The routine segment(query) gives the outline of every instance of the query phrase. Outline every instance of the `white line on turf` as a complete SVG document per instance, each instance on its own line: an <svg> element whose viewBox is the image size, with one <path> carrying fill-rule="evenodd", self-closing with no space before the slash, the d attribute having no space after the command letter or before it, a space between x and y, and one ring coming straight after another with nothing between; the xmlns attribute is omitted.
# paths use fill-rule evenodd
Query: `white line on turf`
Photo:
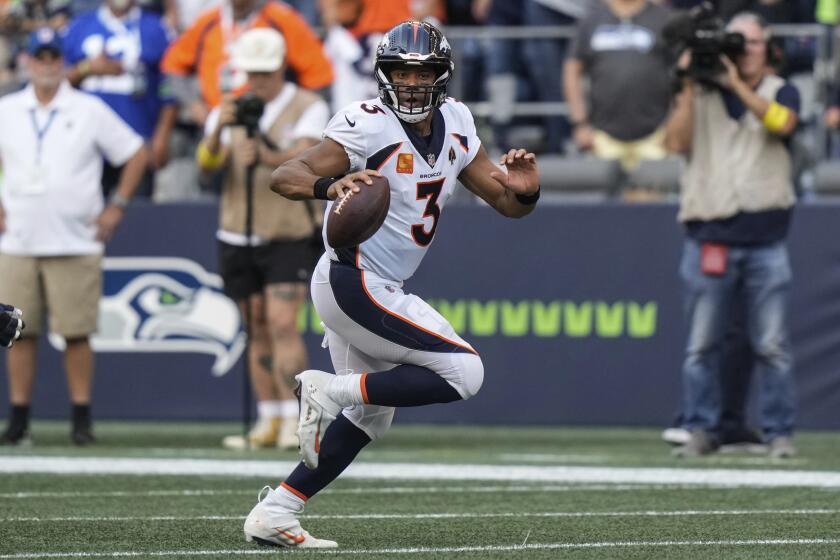
<svg viewBox="0 0 840 560"><path fill-rule="evenodd" d="M840 509L765 509L763 510L697 510L651 511L557 512L507 512L485 513L434 513L412 514L328 514L302 515L303 519L349 520L426 519L516 518L530 517L541 518L580 518L613 517L664 517L709 516L776 515L840 515ZM126 522L149 521L219 521L244 520L244 514L233 516L82 516L60 517L22 517L0 518L0 523L25 522Z"/></svg>
<svg viewBox="0 0 840 560"><path fill-rule="evenodd" d="M565 454L515 453L504 453L496 456L501 460L505 461L526 462L588 463L606 463L612 460L610 457L599 455Z"/></svg>
<svg viewBox="0 0 840 560"><path fill-rule="evenodd" d="M601 484L543 485L529 485L479 486L424 486L418 487L406 486L384 487L327 488L319 494L356 494L363 495L378 494L483 493L566 492L664 490L693 490L726 489L731 487L719 485L683 485ZM218 490L175 490L141 491L67 492L43 491L0 493L0 499L63 499L105 497L131 497L135 498L168 496L199 497L222 495L253 495L253 489L242 490L220 489Z"/></svg>
<svg viewBox="0 0 840 560"><path fill-rule="evenodd" d="M747 546L824 545L840 544L840 539L761 539L755 540L676 541L619 541L568 543L539 543L523 544L450 547L427 547L372 549L307 549L308 554L351 555L417 554L480 552L517 552L534 550L582 549L661 547ZM85 558L108 557L158 557L181 556L209 556L213 555L228 556L243 556L277 554L277 549L256 548L252 549L144 551L73 552L49 553L26 552L4 555L0 555L1 560L14 560L36 558Z"/></svg>
<svg viewBox="0 0 840 560"><path fill-rule="evenodd" d="M591 467L466 464L428 464L359 462L352 465L342 475L342 479L528 481L533 482L666 484L713 484L732 487L840 487L840 472L796 470L744 469ZM286 461L171 459L84 457L29 457L6 457L0 464L0 472L15 473L156 475L201 475L248 476L276 479L290 472L299 463Z"/></svg>

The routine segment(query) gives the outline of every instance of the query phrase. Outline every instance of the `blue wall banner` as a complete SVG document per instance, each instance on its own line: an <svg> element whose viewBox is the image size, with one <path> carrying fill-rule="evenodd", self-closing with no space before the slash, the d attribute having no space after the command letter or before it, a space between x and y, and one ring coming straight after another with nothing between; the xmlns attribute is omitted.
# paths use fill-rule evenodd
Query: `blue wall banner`
<svg viewBox="0 0 840 560"><path fill-rule="evenodd" d="M399 410L398 421L518 424L666 425L679 408L684 331L678 265L683 238L673 205L599 205L541 206L525 220L507 220L480 206L447 207L427 259L405 288L432 303L480 353L485 365L485 384L477 397L460 404ZM216 204L163 205L133 205L108 248L99 331L92 343L98 354L93 407L97 418L164 419L235 419L241 417L241 359L245 341L236 306L222 294L216 254ZM798 207L789 246L794 270L792 323L802 427L840 429L840 206L829 204ZM33 411L35 417L65 417L70 413L60 351L63 340L51 337L42 341ZM323 329L310 304L299 317L313 368L330 369L328 352L320 347ZM7 402L7 382L0 382L0 402Z"/></svg>

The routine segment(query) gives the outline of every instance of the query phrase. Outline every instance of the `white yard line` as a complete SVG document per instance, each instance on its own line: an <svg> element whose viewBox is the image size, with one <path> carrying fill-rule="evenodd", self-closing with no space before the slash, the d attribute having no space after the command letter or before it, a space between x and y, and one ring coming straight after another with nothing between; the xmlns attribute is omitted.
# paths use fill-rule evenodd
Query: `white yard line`
<svg viewBox="0 0 840 560"><path fill-rule="evenodd" d="M475 519L498 518L586 518L609 517L676 517L709 516L781 515L801 516L822 515L840 515L840 509L765 509L763 510L697 510L657 511L605 511L583 512L507 512L485 513L450 513L394 514L326 514L302 515L301 519L351 520L424 519ZM47 522L129 522L152 521L221 521L244 520L245 515L233 516L82 516L60 517L22 517L0 518L0 523Z"/></svg>
<svg viewBox="0 0 840 560"><path fill-rule="evenodd" d="M598 492L637 491L641 490L654 491L727 489L731 486L713 485L657 485L635 484L572 484L566 485L519 484L498 486L418 486L327 488L318 494L355 494L359 495L382 494L425 494L442 493L453 494L486 493ZM178 490L118 491L88 492L28 491L0 493L0 499L65 499L111 497L129 497L133 498L156 497L199 497L233 495L254 495L254 489L241 489L191 490ZM835 488L826 488L827 491L835 491Z"/></svg>
<svg viewBox="0 0 840 560"><path fill-rule="evenodd" d="M827 471L734 469L541 466L467 464L425 464L360 462L352 465L342 475L342 479L412 480L462 480L575 483L594 483L676 485L717 485L731 487L840 487L840 472ZM24 456L0 458L0 473L105 474L134 475L248 476L278 480L287 474L296 466L297 462L237 460L59 457Z"/></svg>
<svg viewBox="0 0 840 560"><path fill-rule="evenodd" d="M661 547L751 546L835 545L840 543L840 539L763 539L755 540L675 541L616 541L572 543L537 543L501 545L451 547L427 547L405 548L369 549L311 549L306 551L311 554L316 553L330 555L354 555L417 554L486 552L519 552L535 550L582 549ZM74 558L204 556L216 555L227 556L278 555L278 549L255 548L251 549L142 551L82 552L70 553L31 553L25 552L0 556L1 560L12 560L42 558Z"/></svg>

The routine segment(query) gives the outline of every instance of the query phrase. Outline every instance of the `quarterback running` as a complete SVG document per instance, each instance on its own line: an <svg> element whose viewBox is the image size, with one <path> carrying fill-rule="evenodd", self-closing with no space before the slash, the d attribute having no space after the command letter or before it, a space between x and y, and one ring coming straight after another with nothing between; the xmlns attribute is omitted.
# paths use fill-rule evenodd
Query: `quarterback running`
<svg viewBox="0 0 840 560"><path fill-rule="evenodd" d="M301 401L299 433L303 462L276 488L255 505L244 523L246 540L275 546L309 548L337 547L337 542L314 537L301 527L298 517L309 499L337 478L367 444L383 435L390 426L395 408L466 400L477 393L483 382L484 368L478 353L447 321L421 298L403 291L403 282L413 275L433 241L442 211L460 182L505 217L519 218L531 213L539 197L539 178L535 155L516 148L501 156L499 168L488 156L476 134L473 118L467 106L445 95L454 68L451 47L440 31L429 23L410 21L397 25L384 36L378 48L374 70L380 97L350 105L333 116L320 143L274 170L271 189L290 199L322 198L331 201L371 184L371 176L385 176L390 186L390 205L383 225L371 237L353 248L327 249L311 278L312 300L324 324L334 372L309 370L299 374Z"/></svg>

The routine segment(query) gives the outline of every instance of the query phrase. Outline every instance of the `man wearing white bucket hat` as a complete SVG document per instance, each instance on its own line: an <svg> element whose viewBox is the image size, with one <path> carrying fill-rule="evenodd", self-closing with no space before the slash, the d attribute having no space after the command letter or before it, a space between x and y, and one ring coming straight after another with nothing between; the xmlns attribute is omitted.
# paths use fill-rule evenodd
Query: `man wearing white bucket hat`
<svg viewBox="0 0 840 560"><path fill-rule="evenodd" d="M238 69L247 73L249 92L238 98L227 97L209 114L203 139L196 154L199 165L204 172L223 171L224 175L218 236L221 272L228 295L236 301L245 317L246 305L250 305L250 376L257 399L258 420L247 436L230 436L224 439L224 447L244 449L275 446L285 449L298 448L296 435L298 404L293 395L294 375L307 367L305 348L296 328L296 317L305 297L310 274L321 252L312 244L313 234L319 234L323 207L278 197L268 189L271 171L295 155L318 142L329 118L328 106L315 94L284 81L286 45L282 35L273 29L257 28L243 33L232 49L232 62ZM252 225L250 243L246 234L248 167L253 167Z"/></svg>

